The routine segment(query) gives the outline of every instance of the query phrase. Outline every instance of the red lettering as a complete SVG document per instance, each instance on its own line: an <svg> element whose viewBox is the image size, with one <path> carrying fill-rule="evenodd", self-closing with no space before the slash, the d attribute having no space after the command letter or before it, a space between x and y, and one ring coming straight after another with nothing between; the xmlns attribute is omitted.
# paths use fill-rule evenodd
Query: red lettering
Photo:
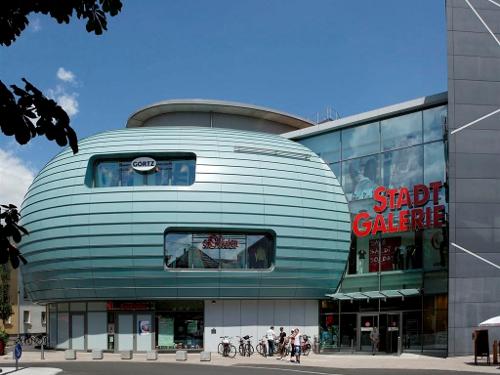
<svg viewBox="0 0 500 375"><path fill-rule="evenodd" d="M409 229L408 225L409 221L408 214L409 216L409 210L401 210L399 213L399 231L401 232L408 231Z"/></svg>
<svg viewBox="0 0 500 375"><path fill-rule="evenodd" d="M401 188L399 193L396 208L399 209L403 206L403 205L408 207L409 208L413 207L412 206L412 204L409 192L407 188Z"/></svg>
<svg viewBox="0 0 500 375"><path fill-rule="evenodd" d="M387 227L386 229L385 221L383 215L379 214L377 214L374 220L373 226L372 229L372 235L374 235L378 233L378 232L385 233L387 232Z"/></svg>
<svg viewBox="0 0 500 375"><path fill-rule="evenodd" d="M389 202L391 210L394 210L395 208L395 197L397 193L397 189L389 189L387 190L387 194L389 197Z"/></svg>
<svg viewBox="0 0 500 375"><path fill-rule="evenodd" d="M388 232L390 233L394 233L398 231L398 227L394 225L394 213L392 212L391 211L388 215Z"/></svg>
<svg viewBox="0 0 500 375"><path fill-rule="evenodd" d="M370 215L369 213L365 212L361 212L354 217L353 224L353 231L355 235L359 237L363 237L369 235L369 234L371 230L371 222L365 220L369 219ZM360 223L361 221L361 225L362 229L359 228Z"/></svg>
<svg viewBox="0 0 500 375"><path fill-rule="evenodd" d="M426 185L420 184L418 184L414 186L414 195L413 202L415 207L419 206L423 206L428 202L429 198L430 195L429 190Z"/></svg>
<svg viewBox="0 0 500 375"><path fill-rule="evenodd" d="M429 207L428 206L425 210L425 221L427 229L432 227L431 212L431 208Z"/></svg>
<svg viewBox="0 0 500 375"><path fill-rule="evenodd" d="M387 206L387 199L385 195L384 196L385 191L385 187L381 186L379 186L374 190L373 195L373 199L379 204L374 205L373 208L375 212L380 213L386 210Z"/></svg>
<svg viewBox="0 0 500 375"><path fill-rule="evenodd" d="M435 229L436 228L438 228L444 226L445 210L445 209L444 205L438 205L440 206L435 206L434 211L433 220Z"/></svg>
<svg viewBox="0 0 500 375"><path fill-rule="evenodd" d="M422 208L416 208L411 211L412 227L412 229L415 230L424 229L424 212Z"/></svg>
<svg viewBox="0 0 500 375"><path fill-rule="evenodd" d="M443 186L442 182L438 181L436 182L432 182L430 183L430 187L433 193L433 201L434 205L438 205L439 201L439 191L442 186Z"/></svg>

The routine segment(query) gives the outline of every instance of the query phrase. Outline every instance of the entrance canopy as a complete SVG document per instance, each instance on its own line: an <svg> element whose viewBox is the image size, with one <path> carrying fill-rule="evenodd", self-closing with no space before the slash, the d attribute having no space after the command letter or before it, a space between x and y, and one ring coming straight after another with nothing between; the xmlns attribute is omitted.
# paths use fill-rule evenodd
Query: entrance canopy
<svg viewBox="0 0 500 375"><path fill-rule="evenodd" d="M329 297L335 300L345 301L360 300L378 299L397 298L401 298L413 296L420 295L421 293L420 289L400 289L396 290L390 290L374 291L360 292L342 293L326 294L326 297Z"/></svg>

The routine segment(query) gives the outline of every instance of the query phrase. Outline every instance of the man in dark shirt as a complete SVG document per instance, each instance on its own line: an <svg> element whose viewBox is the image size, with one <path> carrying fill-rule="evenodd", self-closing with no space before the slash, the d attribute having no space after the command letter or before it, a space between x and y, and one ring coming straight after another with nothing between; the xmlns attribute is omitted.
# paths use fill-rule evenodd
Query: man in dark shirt
<svg viewBox="0 0 500 375"><path fill-rule="evenodd" d="M280 327L279 340L279 345L278 350L280 357L277 359L282 359L285 355L285 347L286 349L285 339L287 335L286 334L283 327Z"/></svg>

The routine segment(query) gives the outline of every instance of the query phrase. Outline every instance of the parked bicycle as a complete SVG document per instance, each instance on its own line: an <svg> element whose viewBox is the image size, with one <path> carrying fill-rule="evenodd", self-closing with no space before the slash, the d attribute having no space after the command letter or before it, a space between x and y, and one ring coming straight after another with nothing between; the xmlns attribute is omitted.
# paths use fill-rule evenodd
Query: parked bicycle
<svg viewBox="0 0 500 375"><path fill-rule="evenodd" d="M265 335L256 346L256 351L260 354L265 357L267 357L268 353L268 347L267 338Z"/></svg>
<svg viewBox="0 0 500 375"><path fill-rule="evenodd" d="M241 356L246 356L250 357L254 352L254 348L250 340L253 336L249 336L247 335L242 337L238 336L240 344L238 350Z"/></svg>
<svg viewBox="0 0 500 375"><path fill-rule="evenodd" d="M309 340L309 336L305 335L302 335L301 353L306 356L309 354L310 354L312 346L311 345Z"/></svg>
<svg viewBox="0 0 500 375"><path fill-rule="evenodd" d="M229 357L234 358L236 354L236 348L235 346L231 344L229 336L221 336L223 337L219 337L222 339L218 346L218 353L225 357Z"/></svg>

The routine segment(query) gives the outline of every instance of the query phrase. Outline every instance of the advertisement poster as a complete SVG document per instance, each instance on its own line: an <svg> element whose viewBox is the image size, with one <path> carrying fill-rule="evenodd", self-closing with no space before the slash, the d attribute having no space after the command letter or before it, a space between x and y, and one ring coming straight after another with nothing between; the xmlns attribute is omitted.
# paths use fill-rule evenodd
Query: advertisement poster
<svg viewBox="0 0 500 375"><path fill-rule="evenodd" d="M174 347L174 319L170 318L160 317L158 323L158 347Z"/></svg>
<svg viewBox="0 0 500 375"><path fill-rule="evenodd" d="M149 320L142 320L138 321L139 328L138 331L140 335L145 335L150 334L151 330L151 325Z"/></svg>
<svg viewBox="0 0 500 375"><path fill-rule="evenodd" d="M391 237L382 239L380 266L381 271L389 271L394 269L394 255L396 250L401 244L401 237ZM371 239L369 242L369 272L378 272L379 268L379 240L375 239Z"/></svg>

